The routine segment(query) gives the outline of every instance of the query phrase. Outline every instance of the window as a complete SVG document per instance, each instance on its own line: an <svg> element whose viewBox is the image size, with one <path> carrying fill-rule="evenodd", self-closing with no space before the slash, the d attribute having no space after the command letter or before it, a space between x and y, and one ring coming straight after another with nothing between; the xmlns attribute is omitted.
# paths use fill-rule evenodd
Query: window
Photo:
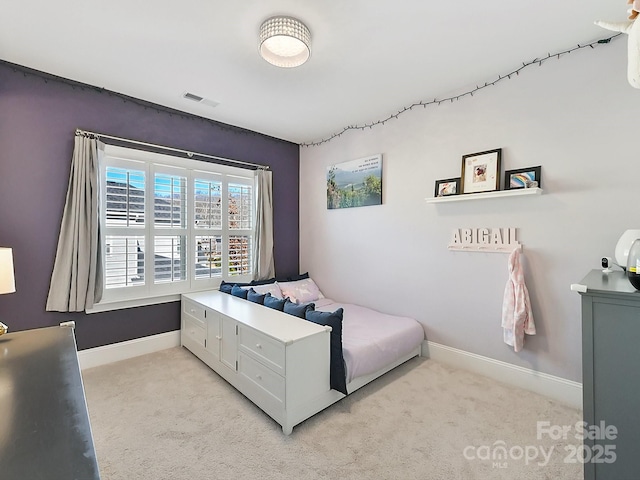
<svg viewBox="0 0 640 480"><path fill-rule="evenodd" d="M145 304L161 301L168 295L172 301L176 294L214 288L223 280L250 281L253 274L253 251L255 216L254 171L107 145L100 164L101 226L104 249L104 291L102 305L143 299Z"/></svg>

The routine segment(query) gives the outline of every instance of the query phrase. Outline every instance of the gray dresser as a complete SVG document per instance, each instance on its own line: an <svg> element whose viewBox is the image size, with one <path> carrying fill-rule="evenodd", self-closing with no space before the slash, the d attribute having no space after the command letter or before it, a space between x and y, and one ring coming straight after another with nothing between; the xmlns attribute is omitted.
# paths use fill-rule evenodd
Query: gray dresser
<svg viewBox="0 0 640 480"><path fill-rule="evenodd" d="M74 329L69 327L49 327L11 333L0 337L0 480L100 480L76 348Z"/></svg>
<svg viewBox="0 0 640 480"><path fill-rule="evenodd" d="M621 270L606 274L600 270L593 270L580 282L587 290L582 292L583 392L584 420L591 430L587 430L591 437L584 440L584 479L589 480L630 480L640 478L640 296Z"/></svg>

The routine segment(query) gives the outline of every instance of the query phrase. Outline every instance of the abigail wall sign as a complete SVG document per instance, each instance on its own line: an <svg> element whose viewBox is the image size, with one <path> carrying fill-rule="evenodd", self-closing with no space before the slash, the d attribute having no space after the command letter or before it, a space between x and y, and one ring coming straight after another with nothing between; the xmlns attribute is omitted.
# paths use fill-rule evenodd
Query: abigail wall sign
<svg viewBox="0 0 640 480"><path fill-rule="evenodd" d="M517 229L513 227L505 228L461 228L453 230L448 248L450 250L472 251L479 252L510 252L516 249L523 248L517 238Z"/></svg>

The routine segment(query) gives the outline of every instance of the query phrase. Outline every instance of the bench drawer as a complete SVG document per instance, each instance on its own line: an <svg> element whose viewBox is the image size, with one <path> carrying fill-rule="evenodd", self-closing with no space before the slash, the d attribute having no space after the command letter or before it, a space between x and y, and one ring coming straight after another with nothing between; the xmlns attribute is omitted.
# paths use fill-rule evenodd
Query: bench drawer
<svg viewBox="0 0 640 480"><path fill-rule="evenodd" d="M265 392L271 395L280 403L284 404L285 398L285 379L273 371L244 353L240 352L238 356L238 370L241 375Z"/></svg>
<svg viewBox="0 0 640 480"><path fill-rule="evenodd" d="M182 334L191 340L194 341L203 347L205 347L206 333L206 329L203 322L202 324L196 319L189 316L183 316Z"/></svg>
<svg viewBox="0 0 640 480"><path fill-rule="evenodd" d="M199 322L202 327L206 326L205 325L206 315L206 310L203 306L193 302L186 300L182 301L183 308L183 312L189 315Z"/></svg>
<svg viewBox="0 0 640 480"><path fill-rule="evenodd" d="M284 376L285 368L285 345L255 330L239 325L238 339L240 348L250 353L266 365L278 373Z"/></svg>

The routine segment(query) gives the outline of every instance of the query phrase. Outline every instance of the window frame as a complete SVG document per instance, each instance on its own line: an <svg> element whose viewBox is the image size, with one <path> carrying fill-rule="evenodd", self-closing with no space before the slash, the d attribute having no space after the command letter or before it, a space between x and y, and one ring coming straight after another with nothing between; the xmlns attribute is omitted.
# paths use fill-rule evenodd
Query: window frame
<svg viewBox="0 0 640 480"><path fill-rule="evenodd" d="M236 167L113 145L106 145L99 157L99 202L101 243L103 247L103 281L105 286L102 300L86 313L178 301L181 294L218 288L222 281L248 282L252 279L255 267L254 250L256 219L256 198L257 188L254 169ZM106 167L113 167L144 171L144 226L107 226L106 209L107 196ZM117 235L124 236L144 236L144 283L140 285L111 288L106 288L106 236ZM186 226L166 227L156 225L154 209L156 174L184 175L186 179L186 210L182 214L186 216ZM185 259L186 281L157 282L154 270L156 254L154 241L157 236L185 235L187 252ZM221 228L196 228L196 196L195 183L197 179L221 181ZM196 277L196 237L220 235L222 247L222 275L202 278ZM229 229L229 184L239 184L250 186L250 229ZM229 276L228 263L229 237L236 235L249 236L249 270L247 274Z"/></svg>

